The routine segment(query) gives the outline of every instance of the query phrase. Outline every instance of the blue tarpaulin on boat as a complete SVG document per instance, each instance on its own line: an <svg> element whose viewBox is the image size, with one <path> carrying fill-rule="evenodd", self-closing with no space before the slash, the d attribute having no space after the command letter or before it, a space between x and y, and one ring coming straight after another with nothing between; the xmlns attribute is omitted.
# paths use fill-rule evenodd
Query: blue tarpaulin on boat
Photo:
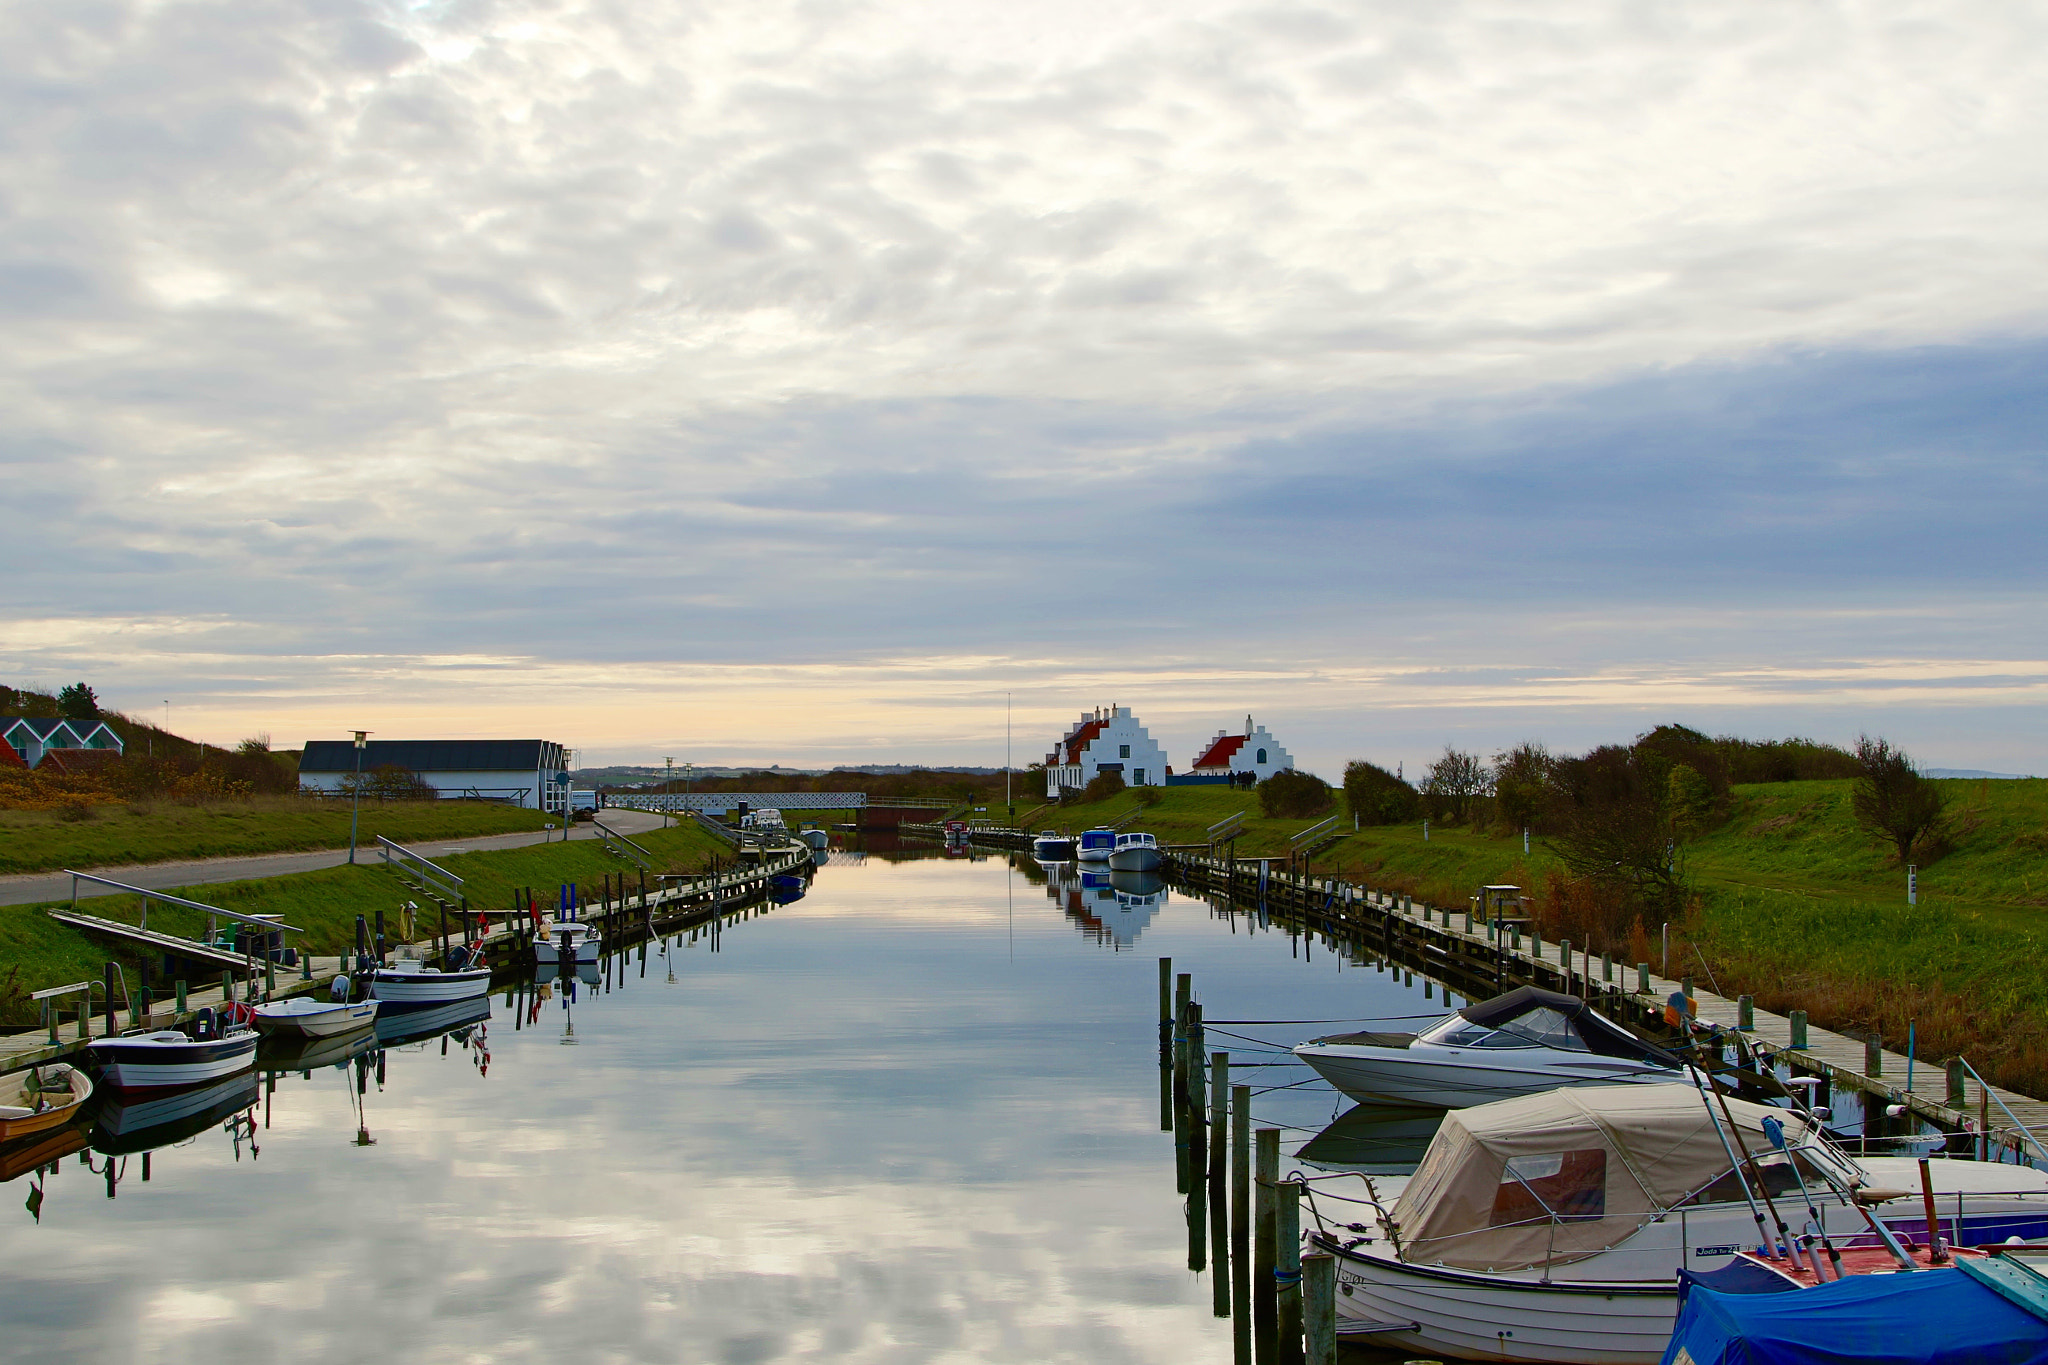
<svg viewBox="0 0 2048 1365"><path fill-rule="evenodd" d="M1684 1286L1682 1307L1662 1365L2048 1365L2048 1323L1958 1270L1942 1269L1912 1273L1867 1275L1786 1293L1722 1293L1696 1281Z"/></svg>

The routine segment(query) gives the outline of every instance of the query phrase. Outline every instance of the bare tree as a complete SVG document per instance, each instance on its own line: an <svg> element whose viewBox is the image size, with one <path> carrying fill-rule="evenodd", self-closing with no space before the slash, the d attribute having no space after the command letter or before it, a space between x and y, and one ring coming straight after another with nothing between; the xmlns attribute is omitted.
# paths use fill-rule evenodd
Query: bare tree
<svg viewBox="0 0 2048 1365"><path fill-rule="evenodd" d="M1447 745L1443 755L1431 765L1421 791L1458 821L1466 818L1474 798L1488 793L1492 773L1475 755L1463 753Z"/></svg>
<svg viewBox="0 0 2048 1365"><path fill-rule="evenodd" d="M1939 832L1947 799L1936 785L1920 774L1905 753L1883 740L1860 735L1855 752L1859 770L1852 789L1852 810L1860 826L1891 841L1901 864L1910 860L1914 844L1924 835Z"/></svg>

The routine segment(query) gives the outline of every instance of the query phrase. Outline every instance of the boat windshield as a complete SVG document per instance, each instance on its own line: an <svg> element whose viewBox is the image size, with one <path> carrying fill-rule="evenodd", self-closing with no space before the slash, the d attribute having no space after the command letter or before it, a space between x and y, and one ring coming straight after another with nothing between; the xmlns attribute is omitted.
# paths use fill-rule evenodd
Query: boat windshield
<svg viewBox="0 0 2048 1365"><path fill-rule="evenodd" d="M1589 1050L1567 1017L1557 1010L1545 1007L1532 1010L1506 1023L1501 1031L1526 1039L1528 1044L1569 1051L1584 1052Z"/></svg>
<svg viewBox="0 0 2048 1365"><path fill-rule="evenodd" d="M1466 1047L1489 1045L1488 1040L1499 1036L1498 1031L1486 1026L1473 1024L1456 1012L1422 1032L1417 1041L1436 1045ZM1510 1046L1533 1046L1521 1040L1510 1040Z"/></svg>

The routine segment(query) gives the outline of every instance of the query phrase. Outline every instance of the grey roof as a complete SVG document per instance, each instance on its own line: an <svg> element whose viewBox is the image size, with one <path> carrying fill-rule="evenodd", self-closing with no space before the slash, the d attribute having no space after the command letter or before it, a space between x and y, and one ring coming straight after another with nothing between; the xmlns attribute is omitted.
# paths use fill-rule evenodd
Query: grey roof
<svg viewBox="0 0 2048 1365"><path fill-rule="evenodd" d="M414 772L503 770L529 773L560 762L564 752L554 743L537 739L515 740L372 740L367 741L361 757L361 767L366 771L383 765L395 765ZM357 756L352 740L308 740L299 764L299 772L353 772L357 767Z"/></svg>
<svg viewBox="0 0 2048 1365"><path fill-rule="evenodd" d="M36 718L13 716L0 717L0 733L10 732L18 726L25 726L40 739L47 740L59 729L69 730L72 735L82 740L101 724L101 722L73 722L63 717L42 717ZM88 727L82 730L77 727L82 724Z"/></svg>

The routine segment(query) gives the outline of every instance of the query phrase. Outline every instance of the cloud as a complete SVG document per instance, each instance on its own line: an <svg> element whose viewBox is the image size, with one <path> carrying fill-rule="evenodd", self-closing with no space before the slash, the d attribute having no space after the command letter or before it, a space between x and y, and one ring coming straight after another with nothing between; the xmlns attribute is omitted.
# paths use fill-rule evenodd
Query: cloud
<svg viewBox="0 0 2048 1365"><path fill-rule="evenodd" d="M296 728L291 715L234 720L246 698L292 694L405 710L396 668L343 661L487 659L527 697L558 669L826 668L942 656L1006 660L973 683L1122 674L1134 660L1210 677L1216 654L1309 690L1366 662L1645 679L1676 662L1692 676L2039 656L2028 512L2040 502L2042 319L2039 20L2006 6L1744 12L1598 4L917 6L293 3L107 3L0 14L0 457L25 496L5 546L11 673L24 679L92 671L144 705L174 690L233 730ZM140 650L38 637L31 622L94 621ZM1327 763L1375 733L1365 715L1302 750ZM877 735L884 691L814 733ZM728 704L717 688L672 694L675 709ZM787 713L801 690L728 718Z"/></svg>

